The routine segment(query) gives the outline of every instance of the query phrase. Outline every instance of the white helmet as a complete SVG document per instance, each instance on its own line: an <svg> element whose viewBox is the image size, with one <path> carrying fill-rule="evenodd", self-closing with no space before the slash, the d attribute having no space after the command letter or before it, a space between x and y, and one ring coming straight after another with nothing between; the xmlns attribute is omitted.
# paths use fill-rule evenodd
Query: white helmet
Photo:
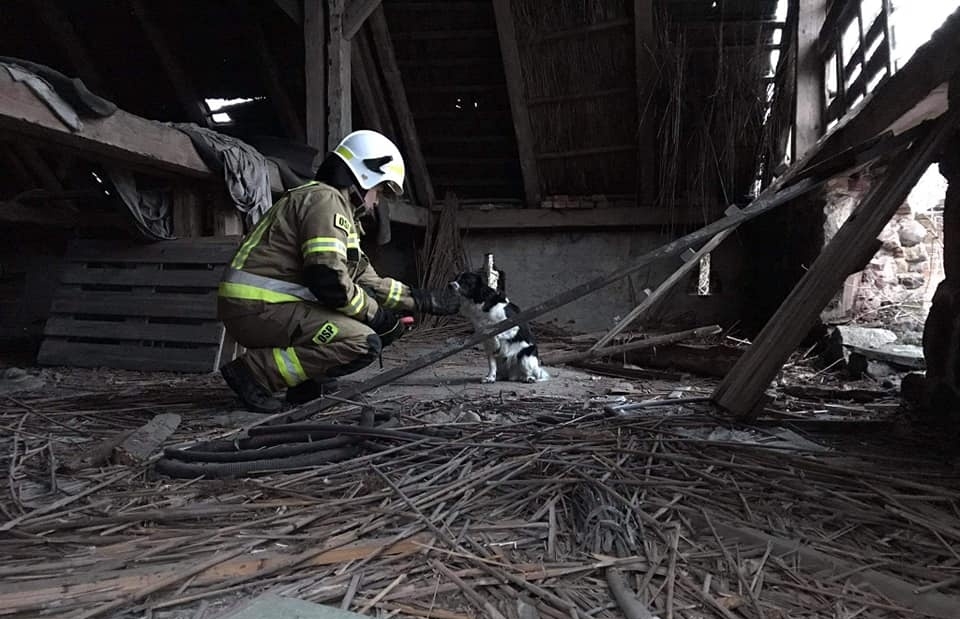
<svg viewBox="0 0 960 619"><path fill-rule="evenodd" d="M347 164L361 188L366 190L384 183L395 195L401 195L403 191L405 168L403 159L397 146L385 136L372 130L358 130L347 135L336 147L333 152Z"/></svg>

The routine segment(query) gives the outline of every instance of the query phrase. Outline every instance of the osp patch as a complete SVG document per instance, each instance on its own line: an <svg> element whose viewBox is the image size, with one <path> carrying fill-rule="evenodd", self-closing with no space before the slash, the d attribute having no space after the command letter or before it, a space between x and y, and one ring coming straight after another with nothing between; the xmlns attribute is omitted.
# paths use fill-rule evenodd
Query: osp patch
<svg viewBox="0 0 960 619"><path fill-rule="evenodd" d="M352 225L349 219L343 215L338 212L335 216L334 223L335 227L339 228L349 235L352 231Z"/></svg>
<svg viewBox="0 0 960 619"><path fill-rule="evenodd" d="M339 328L333 323L328 321L329 322L324 323L312 339L313 342L317 344L328 344L335 339L339 332Z"/></svg>

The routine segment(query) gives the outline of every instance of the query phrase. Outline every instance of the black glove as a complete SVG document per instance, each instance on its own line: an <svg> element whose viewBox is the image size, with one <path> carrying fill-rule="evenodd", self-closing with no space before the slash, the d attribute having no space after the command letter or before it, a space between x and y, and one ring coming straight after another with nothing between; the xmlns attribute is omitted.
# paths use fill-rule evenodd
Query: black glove
<svg viewBox="0 0 960 619"><path fill-rule="evenodd" d="M458 294L452 290L446 289L440 290L412 289L411 293L418 310L423 313L441 316L456 314L459 309L460 298Z"/></svg>
<svg viewBox="0 0 960 619"><path fill-rule="evenodd" d="M381 307L367 324L377 333L381 340L382 347L386 347L402 336L405 330L404 326L396 315L391 311Z"/></svg>

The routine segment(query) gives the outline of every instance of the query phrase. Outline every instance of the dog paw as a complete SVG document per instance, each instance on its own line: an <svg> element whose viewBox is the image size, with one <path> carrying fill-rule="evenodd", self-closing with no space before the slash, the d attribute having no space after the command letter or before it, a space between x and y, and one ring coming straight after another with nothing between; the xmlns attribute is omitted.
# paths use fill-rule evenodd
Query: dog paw
<svg viewBox="0 0 960 619"><path fill-rule="evenodd" d="M524 382L527 383L533 383L537 382L537 378L533 376L528 376L524 378Z"/></svg>
<svg viewBox="0 0 960 619"><path fill-rule="evenodd" d="M489 384L497 382L496 381L496 377L494 376L486 376L481 379L481 383L485 384Z"/></svg>

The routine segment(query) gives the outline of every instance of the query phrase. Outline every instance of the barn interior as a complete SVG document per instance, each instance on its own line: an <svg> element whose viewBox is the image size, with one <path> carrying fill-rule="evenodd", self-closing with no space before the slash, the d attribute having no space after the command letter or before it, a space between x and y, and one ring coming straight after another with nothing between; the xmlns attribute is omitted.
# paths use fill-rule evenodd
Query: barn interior
<svg viewBox="0 0 960 619"><path fill-rule="evenodd" d="M5 0L0 11L0 453L7 475L0 501L0 617L205 619L375 617L493 618L957 618L960 596L960 2L953 0L749 0L87 0ZM341 380L336 391L271 416L245 410L217 371L244 352L217 319L217 285L242 240L286 192L312 179L322 158L356 128L380 131L399 146L408 168L403 196L382 199L361 246L379 272L417 287L438 288L492 256L521 314L478 334L464 318L423 316L372 365ZM531 324L549 381L484 383L483 340L522 322Z"/></svg>

